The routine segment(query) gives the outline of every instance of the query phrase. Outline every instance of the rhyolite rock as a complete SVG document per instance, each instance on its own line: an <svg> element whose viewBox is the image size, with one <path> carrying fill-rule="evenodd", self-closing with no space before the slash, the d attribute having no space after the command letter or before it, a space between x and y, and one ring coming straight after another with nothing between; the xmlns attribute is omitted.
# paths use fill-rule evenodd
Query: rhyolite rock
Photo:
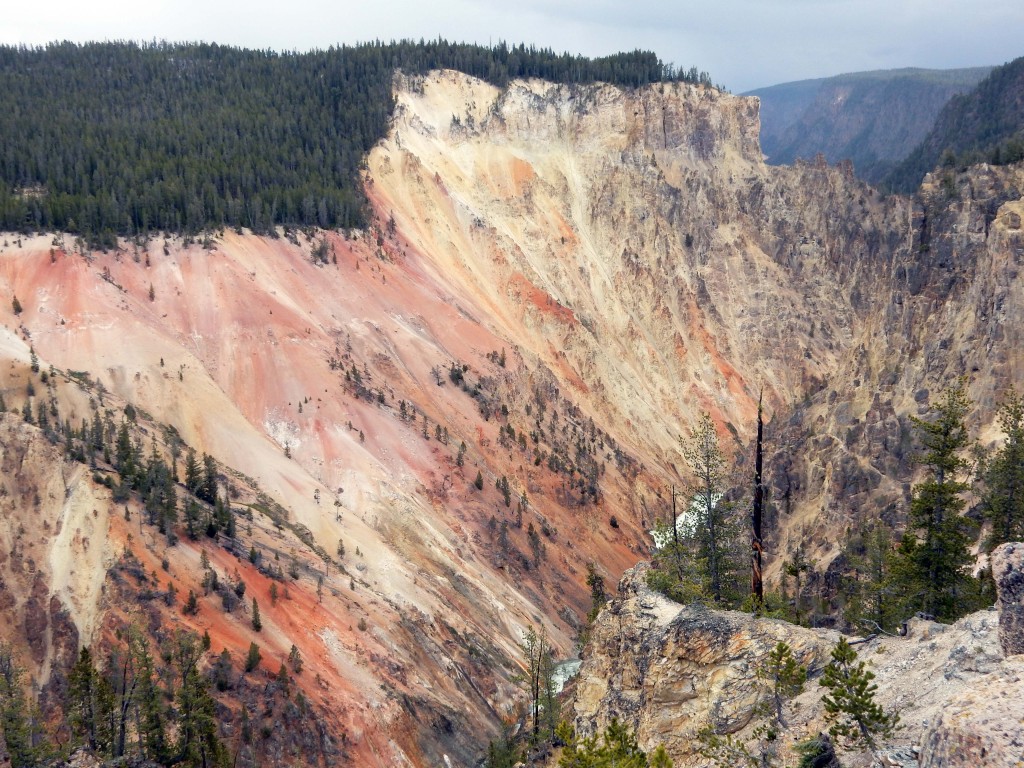
<svg viewBox="0 0 1024 768"><path fill-rule="evenodd" d="M999 618L999 640L1004 653L1008 656L1024 653L1024 543L1014 542L1001 545L991 554L992 573L997 587Z"/></svg>
<svg viewBox="0 0 1024 768"><path fill-rule="evenodd" d="M947 700L938 716L930 725L923 738L919 762L920 768L973 768L980 765L989 768L1017 768L1024 763L1024 658L1016 657L1008 660L998 671L985 676Z"/></svg>
<svg viewBox="0 0 1024 768"><path fill-rule="evenodd" d="M786 705L787 728L778 749L784 765L798 762L795 745L829 730L822 703L821 672L839 635L836 631L806 628L738 612L675 604L645 585L650 565L642 564L623 575L618 597L610 602L594 622L577 684L574 723L578 732L589 735L604 729L615 717L636 731L640 746L649 751L663 743L678 768L697 768L708 763L698 752L694 737L705 727L730 736L757 751L755 729L760 721L755 708L759 693L758 666L775 643L785 641L810 671L805 691ZM1005 656L999 646L999 615L992 609L974 613L948 625L921 618L909 619L905 637L881 635L851 639L860 659L874 675L876 701L887 712L900 714L900 727L888 739L880 739L874 753L843 752L842 764L848 768L966 768L970 766L1017 766L1024 753L1024 656Z"/></svg>
<svg viewBox="0 0 1024 768"><path fill-rule="evenodd" d="M698 605L682 606L647 588L645 579L649 566L644 563L626 573L620 583L620 595L596 620L580 672L576 696L576 729L585 736L604 730L614 717L636 731L641 744L649 748L663 743L677 761L695 756L694 736L708 725L721 734L736 734L753 722L759 689L757 667L780 640L790 645L796 658L816 675L823 668L839 635L832 631L807 629L778 620L757 618L741 612L712 610Z"/></svg>

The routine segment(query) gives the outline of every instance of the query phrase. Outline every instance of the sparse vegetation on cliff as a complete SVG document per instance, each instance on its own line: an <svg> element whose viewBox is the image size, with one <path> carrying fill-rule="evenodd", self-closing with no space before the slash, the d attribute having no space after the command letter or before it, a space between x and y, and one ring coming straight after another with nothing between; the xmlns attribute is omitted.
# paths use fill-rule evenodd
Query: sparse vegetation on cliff
<svg viewBox="0 0 1024 768"><path fill-rule="evenodd" d="M730 474L710 414L704 412L686 439L680 439L681 451L694 479L683 498L685 506L683 514L676 514L674 488L671 521L660 524L655 535L659 546L648 578L651 587L680 602L705 601L720 605L739 606L750 593L741 575L742 545L740 517L737 504L727 497L730 487Z"/></svg>
<svg viewBox="0 0 1024 768"><path fill-rule="evenodd" d="M565 746L559 759L558 768L672 768L672 762L663 746L656 747L649 757L639 746L634 733L624 724L614 719L599 736L579 738L568 724L560 728L559 735Z"/></svg>

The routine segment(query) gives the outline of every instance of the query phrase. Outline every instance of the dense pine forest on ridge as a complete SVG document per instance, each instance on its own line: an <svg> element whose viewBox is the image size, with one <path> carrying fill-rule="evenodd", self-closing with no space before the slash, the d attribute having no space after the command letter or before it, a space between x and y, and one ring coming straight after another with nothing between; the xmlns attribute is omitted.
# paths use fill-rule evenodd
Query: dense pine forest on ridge
<svg viewBox="0 0 1024 768"><path fill-rule="evenodd" d="M894 169L886 180L885 185L897 192L910 193L914 191L924 175L940 164L946 168L966 169L970 165L985 162L995 165L1006 165L1024 160L1024 56L996 68L970 92L953 97L940 113L933 127L922 143Z"/></svg>
<svg viewBox="0 0 1024 768"><path fill-rule="evenodd" d="M51 44L45 47L0 47L0 134L5 138L0 157L0 228L11 231L63 230L83 235L93 246L113 245L115 237L169 231L192 234L207 228L236 227L269 234L275 226L353 227L365 224L366 208L357 175L365 154L385 133L393 108L392 81L396 68L412 75L439 68L453 68L503 87L510 79L537 77L572 85L600 81L631 88L669 79L711 84L705 72L677 70L649 52L637 51L593 59L520 45L487 47L442 41L375 43L302 53L279 53L206 44L148 43Z"/></svg>

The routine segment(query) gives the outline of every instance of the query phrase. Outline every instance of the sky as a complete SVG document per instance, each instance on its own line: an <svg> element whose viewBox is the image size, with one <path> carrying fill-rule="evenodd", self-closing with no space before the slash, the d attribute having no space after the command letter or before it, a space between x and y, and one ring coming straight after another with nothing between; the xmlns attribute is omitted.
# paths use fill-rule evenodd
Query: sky
<svg viewBox="0 0 1024 768"><path fill-rule="evenodd" d="M37 45L56 40L134 40L203 41L279 51L302 50L373 40L436 38L485 44L506 40L594 56L639 48L656 52L663 61L688 69L693 66L710 74L712 81L738 93L767 85L858 71L907 67L948 68L1002 64L1024 54L1024 2L1018 0L708 0L700 4L687 0L366 0L233 0L39 0L9 3L0 16L0 43Z"/></svg>

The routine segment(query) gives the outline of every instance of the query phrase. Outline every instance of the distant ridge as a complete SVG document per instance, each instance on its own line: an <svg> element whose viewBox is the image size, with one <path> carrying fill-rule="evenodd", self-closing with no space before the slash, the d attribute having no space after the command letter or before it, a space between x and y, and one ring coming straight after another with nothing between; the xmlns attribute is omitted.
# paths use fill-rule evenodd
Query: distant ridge
<svg viewBox="0 0 1024 768"><path fill-rule="evenodd" d="M934 70L910 68L849 73L827 78L792 82L755 90L747 93L761 98L762 148L771 164L789 164L798 158L810 159L820 153L831 163L850 158L859 177L878 184L925 136L942 108L954 95L968 91L991 71L990 67L952 70Z"/></svg>
<svg viewBox="0 0 1024 768"><path fill-rule="evenodd" d="M890 173L886 180L887 185L896 191L911 192L919 185L923 176L941 164L961 167L980 162L1004 164L1024 159L1024 56L994 69L968 93L952 98L937 117L933 127L909 156Z"/></svg>

